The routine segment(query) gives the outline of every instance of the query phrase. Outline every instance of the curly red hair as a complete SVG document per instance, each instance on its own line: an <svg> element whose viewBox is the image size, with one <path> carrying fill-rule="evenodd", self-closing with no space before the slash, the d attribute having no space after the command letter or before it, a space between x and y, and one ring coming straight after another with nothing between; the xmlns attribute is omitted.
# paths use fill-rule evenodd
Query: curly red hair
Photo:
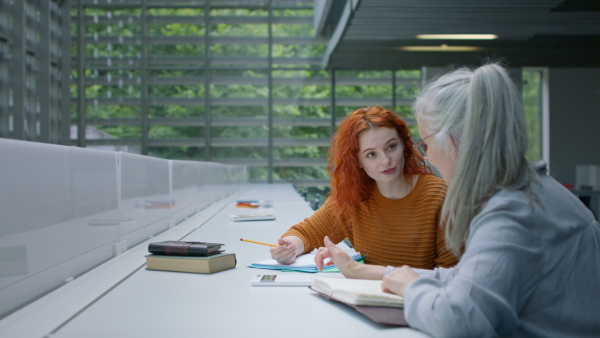
<svg viewBox="0 0 600 338"><path fill-rule="evenodd" d="M358 158L359 146L358 134L364 130L383 127L396 129L404 147L405 165L403 169L403 175L431 174L425 163L423 158L418 152L414 151L410 132L406 124L392 112L379 107L368 107L355 110L341 123L329 150L328 171L331 177L331 192L329 196L336 205L339 213L337 216L346 221L353 219L359 209L365 209L364 203L370 196L376 182L361 169Z"/></svg>

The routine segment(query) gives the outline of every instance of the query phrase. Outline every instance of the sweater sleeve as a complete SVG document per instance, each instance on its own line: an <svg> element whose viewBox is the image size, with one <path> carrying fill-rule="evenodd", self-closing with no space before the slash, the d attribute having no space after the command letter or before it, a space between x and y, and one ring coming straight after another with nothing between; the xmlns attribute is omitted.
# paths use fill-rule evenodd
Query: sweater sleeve
<svg viewBox="0 0 600 338"><path fill-rule="evenodd" d="M336 221L335 212L335 205L328 198L323 206L316 211L312 216L305 219L301 222L293 226L285 233L280 237L291 236L297 236L304 242L304 253L307 253L319 247L324 246L324 237L328 236L333 243L337 244L346 238L346 232L343 225Z"/></svg>

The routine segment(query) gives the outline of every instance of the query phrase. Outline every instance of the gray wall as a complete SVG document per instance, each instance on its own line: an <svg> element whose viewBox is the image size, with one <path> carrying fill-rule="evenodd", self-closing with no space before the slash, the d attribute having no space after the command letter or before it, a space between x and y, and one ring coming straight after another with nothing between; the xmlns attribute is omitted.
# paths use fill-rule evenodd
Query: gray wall
<svg viewBox="0 0 600 338"><path fill-rule="evenodd" d="M600 164L600 68L549 68L550 89L549 99L550 116L550 166L551 175L556 178L559 182L575 184L575 168L577 164Z"/></svg>

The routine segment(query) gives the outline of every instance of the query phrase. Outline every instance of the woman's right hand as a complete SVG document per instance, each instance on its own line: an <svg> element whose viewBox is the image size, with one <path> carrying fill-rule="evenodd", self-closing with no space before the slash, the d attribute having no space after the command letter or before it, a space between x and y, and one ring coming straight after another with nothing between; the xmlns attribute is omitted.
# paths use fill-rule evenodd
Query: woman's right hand
<svg viewBox="0 0 600 338"><path fill-rule="evenodd" d="M361 265L349 256L350 255L337 246L326 236L324 238L324 247L319 248L315 257L315 262L319 271L322 271L324 266L336 265L340 272L347 278L365 278L360 274ZM328 262L324 261L329 258Z"/></svg>
<svg viewBox="0 0 600 338"><path fill-rule="evenodd" d="M419 275L407 265L402 266L402 267L394 269L393 271L383 278L382 285L382 289L384 292L397 294L404 297L404 292L407 286L415 280L419 278Z"/></svg>
<svg viewBox="0 0 600 338"><path fill-rule="evenodd" d="M277 240L278 247L271 247L270 251L272 258L281 264L290 264L294 262L296 257L296 245L290 240L282 238Z"/></svg>

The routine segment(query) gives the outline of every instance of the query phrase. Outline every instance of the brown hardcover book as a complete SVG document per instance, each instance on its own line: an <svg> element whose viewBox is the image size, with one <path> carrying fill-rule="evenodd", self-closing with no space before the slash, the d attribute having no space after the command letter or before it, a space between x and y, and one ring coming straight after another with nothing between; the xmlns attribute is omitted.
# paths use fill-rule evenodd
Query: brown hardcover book
<svg viewBox="0 0 600 338"><path fill-rule="evenodd" d="M222 253L210 256L184 256L162 255L151 254L145 256L147 262L146 269L153 270L157 270L183 272L209 274L230 269L235 268L237 261L234 253Z"/></svg>

